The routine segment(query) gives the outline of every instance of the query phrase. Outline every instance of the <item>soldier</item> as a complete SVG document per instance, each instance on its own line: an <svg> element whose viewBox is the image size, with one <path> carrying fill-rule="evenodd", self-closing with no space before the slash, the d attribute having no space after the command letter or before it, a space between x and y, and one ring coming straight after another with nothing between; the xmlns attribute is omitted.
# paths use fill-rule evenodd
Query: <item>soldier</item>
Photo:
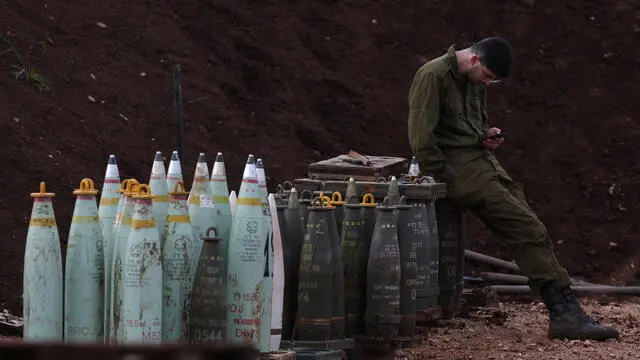
<svg viewBox="0 0 640 360"><path fill-rule="evenodd" d="M555 338L604 340L619 337L616 329L602 325L584 312L569 285L570 279L567 272L556 259L546 227L528 205L523 192L502 167L491 152L504 142L500 129L488 126L486 107L486 87L510 76L512 61L512 49L507 41L498 37L488 37L467 48L462 49L453 44L445 54L429 61L418 69L410 88L408 130L410 145L423 173L430 174L448 185L448 198L462 211L473 210L498 240L508 245L519 267L529 279L529 285L533 293L541 296L549 312L548 338Z"/></svg>

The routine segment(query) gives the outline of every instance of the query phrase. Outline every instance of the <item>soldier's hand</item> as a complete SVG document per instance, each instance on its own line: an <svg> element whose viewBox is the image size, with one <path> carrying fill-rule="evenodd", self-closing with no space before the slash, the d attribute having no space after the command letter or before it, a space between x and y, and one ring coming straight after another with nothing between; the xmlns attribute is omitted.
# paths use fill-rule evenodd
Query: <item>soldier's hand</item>
<svg viewBox="0 0 640 360"><path fill-rule="evenodd" d="M496 135L502 133L501 129L494 127L487 129L485 133L485 138L481 143L483 147L490 149L495 149L499 147L505 139L502 137L495 138L491 139L486 137L488 137Z"/></svg>

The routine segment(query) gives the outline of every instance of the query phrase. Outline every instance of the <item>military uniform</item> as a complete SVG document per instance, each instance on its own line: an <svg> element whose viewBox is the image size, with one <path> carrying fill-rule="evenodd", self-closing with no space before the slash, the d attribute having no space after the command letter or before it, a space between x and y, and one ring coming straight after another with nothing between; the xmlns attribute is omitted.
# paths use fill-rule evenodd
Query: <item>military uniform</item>
<svg viewBox="0 0 640 360"><path fill-rule="evenodd" d="M409 100L410 110L408 124L410 145L423 173L432 175L448 185L448 197L461 211L472 210L500 241L508 245L514 258L524 274L529 277L532 291L537 294L544 283L553 281L560 286L567 286L570 280L566 271L559 263L553 251L552 244L546 228L527 204L523 191L511 178L499 163L490 150L481 146L488 123L486 108L486 84L469 82L467 77L459 72L455 52L457 47L453 44L445 54L426 63L417 71L410 89Z"/></svg>

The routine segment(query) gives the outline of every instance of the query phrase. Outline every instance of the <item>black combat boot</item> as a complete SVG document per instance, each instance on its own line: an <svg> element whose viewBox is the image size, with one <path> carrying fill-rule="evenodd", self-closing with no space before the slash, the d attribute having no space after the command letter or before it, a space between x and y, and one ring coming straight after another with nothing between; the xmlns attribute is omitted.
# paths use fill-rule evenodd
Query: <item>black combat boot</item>
<svg viewBox="0 0 640 360"><path fill-rule="evenodd" d="M599 324L600 322L592 318L585 313L579 303L572 289L568 286L564 287L560 287L553 283L546 283L541 289L541 296L549 312L549 321L548 338L553 339L584 340L592 340L603 341L610 338L618 338L619 334L617 330L611 327Z"/></svg>

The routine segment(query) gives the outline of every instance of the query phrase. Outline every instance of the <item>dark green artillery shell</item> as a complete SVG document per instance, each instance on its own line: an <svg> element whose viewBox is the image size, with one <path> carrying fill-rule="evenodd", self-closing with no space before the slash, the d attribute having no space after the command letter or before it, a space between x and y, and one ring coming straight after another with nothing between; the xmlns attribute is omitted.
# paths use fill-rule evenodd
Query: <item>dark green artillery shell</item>
<svg viewBox="0 0 640 360"><path fill-rule="evenodd" d="M364 229L362 219L361 204L356 204L344 203L344 216L341 237L341 245L343 258L344 276L345 318L345 336L350 337L357 335L361 335L364 328L363 318L364 312L364 298L366 282L365 273L363 270L366 266L366 262L368 257L363 251L365 238L364 237Z"/></svg>
<svg viewBox="0 0 640 360"><path fill-rule="evenodd" d="M277 205L276 206L277 212L277 216L280 232L283 245L287 241L286 236L286 222L284 218L284 215L285 209L289 206L285 204L279 204Z"/></svg>
<svg viewBox="0 0 640 360"><path fill-rule="evenodd" d="M429 252L431 260L428 267L428 283L430 287L430 290L428 294L428 304L430 308L438 306L438 300L440 292L439 284L440 260L440 255L439 230L436 212L435 201L427 201L427 217L429 232Z"/></svg>
<svg viewBox="0 0 640 360"><path fill-rule="evenodd" d="M220 250L220 238L214 238L204 237L203 245L195 273L189 312L189 337L191 343L197 343L212 342L218 340L226 340L226 276L222 272L222 256Z"/></svg>
<svg viewBox="0 0 640 360"><path fill-rule="evenodd" d="M362 210L363 214L365 234L365 238L367 242L367 247L369 247L371 243L375 225L376 220L376 216L375 207L363 207Z"/></svg>
<svg viewBox="0 0 640 360"><path fill-rule="evenodd" d="M339 237L342 232L342 227L344 216L344 208L343 204L331 204L336 208L333 212L337 227L336 227Z"/></svg>
<svg viewBox="0 0 640 360"><path fill-rule="evenodd" d="M463 259L465 243L464 238L465 233L464 228L464 214L457 210L449 199L443 198L436 201L436 212L439 232L440 248L439 281L440 289L439 304L442 309L442 318L446 319L452 317L461 295L462 289L464 258Z"/></svg>
<svg viewBox="0 0 640 360"><path fill-rule="evenodd" d="M362 282L360 286L361 294L361 307L366 310L367 296L367 278L368 264L370 253L370 248L374 229L376 221L376 212L375 210L377 205L372 206L361 203L362 207L361 211L362 213L362 220L363 234L364 238L362 243L361 252L362 259L361 266ZM366 333L366 329L363 318L361 322L361 326L359 329L359 333L364 334ZM363 201L364 203L364 196Z"/></svg>
<svg viewBox="0 0 640 360"><path fill-rule="evenodd" d="M401 197L399 192L398 183L396 179L393 179L389 181L389 186L388 186L386 198L388 201L387 205L392 206L399 205L401 200Z"/></svg>
<svg viewBox="0 0 640 360"><path fill-rule="evenodd" d="M331 330L332 339L339 339L344 338L345 330L345 308L344 285L342 251L340 243L340 237L337 231L337 226L334 214L335 209L329 208L329 211L325 213L328 225L328 229L330 237L332 250L332 260L334 268L333 279L332 307Z"/></svg>
<svg viewBox="0 0 640 360"><path fill-rule="evenodd" d="M416 252L416 280L415 284L416 292L416 310L427 310L437 307L438 293L438 283L431 282L430 273L430 267L433 258L432 247L432 234L428 216L428 211L426 202L422 200L412 200L408 202L411 207L409 210L409 224L412 230L413 238L412 242Z"/></svg>
<svg viewBox="0 0 640 360"><path fill-rule="evenodd" d="M325 341L331 339L331 327L334 266L332 262L332 246L326 214L330 210L324 207L309 207L309 216L301 252L299 271L298 294L298 302L296 320L294 327L295 336L297 340L310 341Z"/></svg>
<svg viewBox="0 0 640 360"><path fill-rule="evenodd" d="M356 182L355 183L355 179L351 178L347 183L344 199L345 199L345 202L348 202L351 197L355 197L356 201L356 203L359 199L359 195L358 186Z"/></svg>
<svg viewBox="0 0 640 360"><path fill-rule="evenodd" d="M416 270L417 266L415 249L413 245L413 231L409 219L410 212L411 207L407 205L397 205L395 210L399 249L400 249L401 271L400 313L401 319L398 336L403 337L415 336L416 320L416 290L415 286L416 280Z"/></svg>
<svg viewBox="0 0 640 360"><path fill-rule="evenodd" d="M282 217L285 228L283 232L283 251L285 275L282 334L283 339L288 340L293 339L293 328L298 306L298 284L300 264L300 256L306 232L301 220L299 207L288 207L283 210L284 217Z"/></svg>
<svg viewBox="0 0 640 360"><path fill-rule="evenodd" d="M301 217L303 229L305 227L308 220L309 212L308 207L310 206L313 199L313 193L308 190L303 190L300 195L300 197L298 200L300 205L299 208L299 216Z"/></svg>
<svg viewBox="0 0 640 360"><path fill-rule="evenodd" d="M394 207L382 206L376 206L376 221L370 249L367 272L367 290L365 318L366 334L373 337L388 339L397 337L400 321L400 296L401 274L401 263L397 230L394 218Z"/></svg>

